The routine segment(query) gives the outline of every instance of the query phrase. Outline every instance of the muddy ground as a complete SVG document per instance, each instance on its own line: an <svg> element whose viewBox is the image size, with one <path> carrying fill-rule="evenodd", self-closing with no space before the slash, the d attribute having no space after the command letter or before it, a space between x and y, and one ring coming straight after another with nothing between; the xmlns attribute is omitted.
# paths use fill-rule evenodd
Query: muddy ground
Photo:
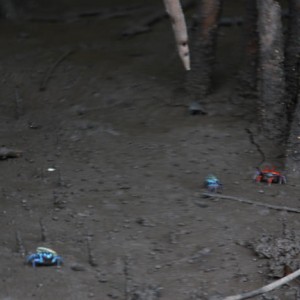
<svg viewBox="0 0 300 300"><path fill-rule="evenodd" d="M185 106L189 100L182 90L184 71L177 56L169 22L165 20L155 24L150 32L125 39L121 34L130 24L134 24L149 12L145 11L120 18L81 18L75 21L53 23L45 22L19 22L1 21L0 31L1 83L1 145L23 151L23 156L0 161L1 173L0 224L1 228L0 259L1 263L0 300L69 299L176 300L205 299L218 295L230 295L257 288L272 281L268 260L259 258L248 244L266 234L281 237L284 227L298 231L300 215L223 199L203 198L203 179L209 174L214 173L224 184L223 194L271 204L300 208L299 186L254 184L252 180L255 168L261 161L263 151L267 161L282 169L281 153L272 145L260 144L256 135L257 123L255 98L239 98L234 87L240 64L241 27L223 28L220 33L213 93L201 102L209 114L190 116ZM24 263L26 255L35 251L37 246L45 246L56 250L64 259L63 267L44 267L34 268ZM298 283L293 283L260 299L295 299L295 287ZM235 12L228 6L224 12L229 16ZM102 1L101 9L109 5Z"/></svg>

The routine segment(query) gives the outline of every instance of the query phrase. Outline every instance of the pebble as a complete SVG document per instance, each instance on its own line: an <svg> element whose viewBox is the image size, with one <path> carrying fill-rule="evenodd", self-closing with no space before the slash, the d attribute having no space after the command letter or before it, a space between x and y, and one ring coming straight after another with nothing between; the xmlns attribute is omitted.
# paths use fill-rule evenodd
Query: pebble
<svg viewBox="0 0 300 300"><path fill-rule="evenodd" d="M86 270L84 266L80 264L75 263L71 265L71 269L74 271L85 271Z"/></svg>
<svg viewBox="0 0 300 300"><path fill-rule="evenodd" d="M99 282L102 283L106 283L108 280L106 274L102 273L104 274L99 274L98 279Z"/></svg>
<svg viewBox="0 0 300 300"><path fill-rule="evenodd" d="M209 254L211 251L211 249L209 248L204 248L200 251L199 252L200 254L205 255Z"/></svg>

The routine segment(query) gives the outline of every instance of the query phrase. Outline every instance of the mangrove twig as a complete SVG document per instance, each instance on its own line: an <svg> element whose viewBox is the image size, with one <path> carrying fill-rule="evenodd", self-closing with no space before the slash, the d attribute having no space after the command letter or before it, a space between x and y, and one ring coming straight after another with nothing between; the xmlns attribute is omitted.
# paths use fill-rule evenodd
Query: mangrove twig
<svg viewBox="0 0 300 300"><path fill-rule="evenodd" d="M25 247L24 247L21 235L19 231L16 231L16 236L17 250L21 257L25 257L26 253Z"/></svg>
<svg viewBox="0 0 300 300"><path fill-rule="evenodd" d="M229 196L217 194L209 193L202 193L203 197L215 198L219 198L223 199L236 201L253 205L266 207L270 209L279 210L296 213L300 213L300 209L285 206L281 206L273 205L261 202L258 202L237 197L233 196Z"/></svg>

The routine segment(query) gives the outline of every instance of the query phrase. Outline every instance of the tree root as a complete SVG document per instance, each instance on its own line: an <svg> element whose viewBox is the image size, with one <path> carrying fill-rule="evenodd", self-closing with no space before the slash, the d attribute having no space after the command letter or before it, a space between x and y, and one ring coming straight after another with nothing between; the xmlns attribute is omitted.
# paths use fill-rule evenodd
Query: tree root
<svg viewBox="0 0 300 300"><path fill-rule="evenodd" d="M68 50L60 56L48 70L45 75L40 85L39 91L45 91L47 86L48 81L49 81L52 76L54 71L60 63L62 63L67 57L75 52L75 50L74 49Z"/></svg>
<svg viewBox="0 0 300 300"><path fill-rule="evenodd" d="M278 210L295 213L300 213L300 209L284 206L280 206L268 204L262 202L258 202L241 198L233 196L229 196L217 194L208 193L204 193L202 195L205 199L206 197L211 198L219 198L229 200L237 201L243 203L259 206L262 206L271 209Z"/></svg>
<svg viewBox="0 0 300 300"><path fill-rule="evenodd" d="M57 14L53 15L48 14L46 15L32 15L28 14L24 17L26 21L33 22L48 22L52 23L63 22L71 22L71 21L75 22L81 19L86 18L96 18L102 20L106 20L114 18L125 17L130 16L137 13L143 12L148 8L143 5L130 5L128 6L117 6L109 8L105 8L93 9L82 11L71 11L61 15Z"/></svg>

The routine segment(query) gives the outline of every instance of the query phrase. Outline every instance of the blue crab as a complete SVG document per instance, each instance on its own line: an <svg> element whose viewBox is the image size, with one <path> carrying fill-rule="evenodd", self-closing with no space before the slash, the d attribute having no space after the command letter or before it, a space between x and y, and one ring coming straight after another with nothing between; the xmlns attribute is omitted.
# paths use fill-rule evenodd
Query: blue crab
<svg viewBox="0 0 300 300"><path fill-rule="evenodd" d="M63 262L63 261L62 257L57 255L57 254L54 250L47 248L43 247L39 247L36 249L36 253L30 254L27 258L27 263L32 264L33 267L40 266L48 266L55 265L60 266Z"/></svg>
<svg viewBox="0 0 300 300"><path fill-rule="evenodd" d="M213 193L220 192L221 194L223 186L220 182L217 177L213 175L210 175L205 178L204 186L208 189L208 191Z"/></svg>

